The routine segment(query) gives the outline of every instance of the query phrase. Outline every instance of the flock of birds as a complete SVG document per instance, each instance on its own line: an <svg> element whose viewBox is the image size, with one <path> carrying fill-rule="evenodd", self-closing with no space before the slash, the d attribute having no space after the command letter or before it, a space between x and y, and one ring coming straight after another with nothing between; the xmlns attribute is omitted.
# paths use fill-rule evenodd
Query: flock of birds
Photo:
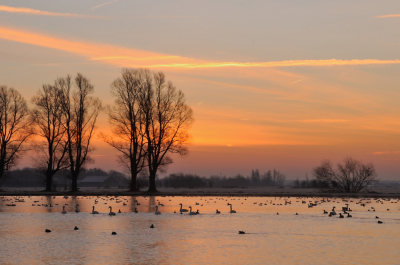
<svg viewBox="0 0 400 265"><path fill-rule="evenodd" d="M341 212L337 213L335 205L330 212L323 210L323 214L327 214L330 218L339 214L338 218L350 218L353 216L349 213L353 211L349 206L349 199L342 198L342 202L345 202L346 206L342 207ZM322 198L316 201L309 201L308 208L312 208L325 203L341 203L335 198ZM374 201L381 204L385 201L393 203L396 203L400 200L394 201L390 201L390 199L378 199L364 198L355 203L363 207ZM100 198L105 201L111 201L115 200L116 203L121 203L125 206L128 200L116 197L102 196L103 197L98 196L93 203L97 204ZM16 197L12 198L0 197L3 202L11 201L11 203L6 203L6 206L15 206L19 203L24 203L25 201L24 197ZM193 212L192 206L188 206L189 210L184 208L182 203L180 203L179 214L187 213L190 215L196 215L200 214L199 210ZM290 197L284 199L283 197L284 203L277 203L277 200L270 200L270 205L291 205ZM54 207L52 204L40 204L38 200L33 202L32 206ZM154 214L160 215L159 206L164 206L159 200L155 208ZM307 204L306 198L296 198L298 203ZM238 213L232 207L232 203L228 202L227 204L230 208L229 213ZM117 214L112 211L112 206L109 206L108 216L116 216ZM91 214L99 214L99 212L95 210L95 206L93 204ZM64 204L61 213L66 215L67 213L65 206L69 204ZM75 211L76 213L80 212L79 204L75 204ZM254 202L253 204L260 205L258 206L268 205L268 203L260 203ZM134 206L141 204L138 201L134 199ZM375 208L371 206L367 211L375 211ZM134 213L138 213L137 207L134 207ZM208 204L212 199L204 199ZM216 214L222 213L216 208ZM245 234L245 231L239 231L239 234ZM80 230L76 225L73 230ZM45 232L50 233L50 229L46 229ZM378 220L379 225L383 223L381 220ZM227 201L227 198L221 198L219 199ZM62 198L68 199L68 195ZM197 201L195 205L201 205ZM155 228L153 224L149 228ZM380 218L375 215L376 220ZM113 235L116 235L116 232L112 232ZM389 207L386 211L390 211ZM120 209L117 213L121 213ZM278 211L276 215L280 215ZM53 196L54 200L57 197ZM247 198L243 199L247 201ZM215 199L213 203L216 203ZM354 202L352 199L350 202ZM103 203L107 205L107 202ZM175 209L173 213L176 213ZM279 198L281 201L282 197ZM298 215L297 211L295 214Z"/></svg>

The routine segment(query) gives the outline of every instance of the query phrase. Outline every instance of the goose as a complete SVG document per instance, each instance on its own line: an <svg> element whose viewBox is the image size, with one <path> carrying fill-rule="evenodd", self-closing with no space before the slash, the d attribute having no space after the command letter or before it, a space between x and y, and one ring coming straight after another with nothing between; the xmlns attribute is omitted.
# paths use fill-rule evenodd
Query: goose
<svg viewBox="0 0 400 265"><path fill-rule="evenodd" d="M68 212L65 210L65 206L63 206L63 209L62 214L66 214Z"/></svg>
<svg viewBox="0 0 400 265"><path fill-rule="evenodd" d="M112 216L115 215L117 215L113 212L112 211L112 207L111 206L107 207L110 208L110 211L108 215Z"/></svg>
<svg viewBox="0 0 400 265"><path fill-rule="evenodd" d="M351 215L348 213L347 212L347 217L352 217L352 215Z"/></svg>
<svg viewBox="0 0 400 265"><path fill-rule="evenodd" d="M345 217L341 214L343 213L339 213L339 218L343 218Z"/></svg>
<svg viewBox="0 0 400 265"><path fill-rule="evenodd" d="M337 207L333 206L332 211L329 213L332 215L336 215L335 208Z"/></svg>
<svg viewBox="0 0 400 265"><path fill-rule="evenodd" d="M182 207L182 203L178 204L180 205L180 212L188 212L188 210L187 209L183 209Z"/></svg>
<svg viewBox="0 0 400 265"><path fill-rule="evenodd" d="M99 214L99 212L94 210L95 208L95 206L92 207L92 212L90 213L95 214Z"/></svg>
<svg viewBox="0 0 400 265"><path fill-rule="evenodd" d="M80 212L79 207L78 209L79 204L76 204L76 208L75 211L76 213ZM51 206L50 205L50 207L51 207Z"/></svg>
<svg viewBox="0 0 400 265"><path fill-rule="evenodd" d="M121 213L121 210L119 209L118 213Z"/></svg>
<svg viewBox="0 0 400 265"><path fill-rule="evenodd" d="M196 215L196 213L194 212L192 212L192 208L190 205L189 208L190 210L189 215Z"/></svg>
<svg viewBox="0 0 400 265"><path fill-rule="evenodd" d="M220 214L220 212L217 208L216 210L216 214Z"/></svg>
<svg viewBox="0 0 400 265"><path fill-rule="evenodd" d="M325 214L329 214L328 213L325 209L323 213Z"/></svg>
<svg viewBox="0 0 400 265"><path fill-rule="evenodd" d="M134 211L136 213L138 213L137 208L135 208Z"/></svg>
<svg viewBox="0 0 400 265"><path fill-rule="evenodd" d="M234 210L232 210L232 204L228 204L230 205L230 213L236 213L236 211Z"/></svg>
<svg viewBox="0 0 400 265"><path fill-rule="evenodd" d="M160 210L159 212L158 210L158 206L155 206L156 210L155 211L156 216L157 215L161 214Z"/></svg>

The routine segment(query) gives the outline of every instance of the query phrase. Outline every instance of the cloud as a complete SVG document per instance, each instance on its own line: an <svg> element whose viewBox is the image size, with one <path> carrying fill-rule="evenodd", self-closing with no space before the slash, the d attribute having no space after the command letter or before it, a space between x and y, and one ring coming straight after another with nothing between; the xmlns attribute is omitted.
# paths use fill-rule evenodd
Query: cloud
<svg viewBox="0 0 400 265"><path fill-rule="evenodd" d="M396 17L400 17L400 14L390 14L392 15L387 15L377 16L374 18L389 18Z"/></svg>
<svg viewBox="0 0 400 265"><path fill-rule="evenodd" d="M61 17L65 17L84 18L100 18L102 17L89 16L78 14L63 13L59 13L44 11L29 8L19 7L13 7L0 5L0 11L12 13L17 13L33 15L52 16Z"/></svg>
<svg viewBox="0 0 400 265"><path fill-rule="evenodd" d="M305 120L300 120L301 122L308 123L341 123L348 122L348 120L342 119L309 119Z"/></svg>
<svg viewBox="0 0 400 265"><path fill-rule="evenodd" d="M119 0L112 0L114 1L110 1L96 6L91 8L92 10L95 9L99 8L104 6L118 1Z"/></svg>
<svg viewBox="0 0 400 265"><path fill-rule="evenodd" d="M30 44L64 51L80 55L90 60L103 62L121 67L133 67L190 69L203 68L267 68L308 66L313 67L340 66L375 65L400 64L400 60L357 59L347 60L332 59L324 60L292 60L264 62L212 62L200 59L190 58L135 49L112 45L75 40L68 40L47 35L35 33L17 29L0 26L0 38L7 40Z"/></svg>
<svg viewBox="0 0 400 265"><path fill-rule="evenodd" d="M378 152L374 152L373 154L378 155L393 154L400 154L400 151L376 151Z"/></svg>

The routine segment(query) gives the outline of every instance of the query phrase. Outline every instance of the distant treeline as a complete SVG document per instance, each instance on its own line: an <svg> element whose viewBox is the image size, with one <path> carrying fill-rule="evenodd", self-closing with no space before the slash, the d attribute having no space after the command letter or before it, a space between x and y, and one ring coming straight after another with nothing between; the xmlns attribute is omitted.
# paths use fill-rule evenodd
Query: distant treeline
<svg viewBox="0 0 400 265"><path fill-rule="evenodd" d="M246 177L239 174L233 177L219 176L214 175L208 178L206 177L201 177L197 175L191 174L175 173L168 176L157 181L159 186L169 188L169 187L176 188L200 188L211 187L229 188L238 187L261 186L283 186L286 178L286 176L278 171L274 169L273 171L270 170L264 174L260 175L259 171L257 168L256 170L252 170L251 175Z"/></svg>

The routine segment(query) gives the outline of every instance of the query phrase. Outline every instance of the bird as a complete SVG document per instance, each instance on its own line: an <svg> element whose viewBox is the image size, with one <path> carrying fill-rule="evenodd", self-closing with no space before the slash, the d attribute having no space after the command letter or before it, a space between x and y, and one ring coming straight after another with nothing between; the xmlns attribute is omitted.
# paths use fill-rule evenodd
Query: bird
<svg viewBox="0 0 400 265"><path fill-rule="evenodd" d="M155 228L153 224L151 224L150 228Z"/></svg>
<svg viewBox="0 0 400 265"><path fill-rule="evenodd" d="M332 215L336 215L335 208L337 207L333 206L332 211L329 213Z"/></svg>
<svg viewBox="0 0 400 265"><path fill-rule="evenodd" d="M188 212L188 210L187 209L183 209L182 207L182 203L178 204L180 205L180 212Z"/></svg>
<svg viewBox="0 0 400 265"><path fill-rule="evenodd" d="M243 231L239 231L239 234L245 234L245 232Z"/></svg>
<svg viewBox="0 0 400 265"><path fill-rule="evenodd" d="M325 214L329 214L328 213L325 209L323 213Z"/></svg>
<svg viewBox="0 0 400 265"><path fill-rule="evenodd" d="M107 207L110 208L110 211L108 215L112 216L117 215L113 212L112 211L112 207L111 206Z"/></svg>
<svg viewBox="0 0 400 265"><path fill-rule="evenodd" d="M138 213L137 208L135 208L134 212L137 213Z"/></svg>
<svg viewBox="0 0 400 265"><path fill-rule="evenodd" d="M383 222L382 221L378 221L378 224L382 224Z"/></svg>
<svg viewBox="0 0 400 265"><path fill-rule="evenodd" d="M217 208L216 210L216 214L220 214L220 212Z"/></svg>
<svg viewBox="0 0 400 265"><path fill-rule="evenodd" d="M47 233L50 233L52 231L48 229L45 229L46 234Z"/></svg>
<svg viewBox="0 0 400 265"><path fill-rule="evenodd" d="M189 215L196 215L196 213L194 212L192 212L192 208L190 205L189 208L190 210Z"/></svg>
<svg viewBox="0 0 400 265"><path fill-rule="evenodd" d="M117 235L117 233L113 231L111 234L113 235Z"/></svg>
<svg viewBox="0 0 400 265"><path fill-rule="evenodd" d="M75 211L76 213L80 212L79 207L78 209L79 204L76 204L76 208Z"/></svg>
<svg viewBox="0 0 400 265"><path fill-rule="evenodd" d="M277 214L278 215L279 215L278 211Z"/></svg>
<svg viewBox="0 0 400 265"><path fill-rule="evenodd" d="M343 218L345 217L341 214L343 213L339 213L339 218Z"/></svg>
<svg viewBox="0 0 400 265"><path fill-rule="evenodd" d="M347 212L347 217L352 217L352 215L351 215L348 213Z"/></svg>
<svg viewBox="0 0 400 265"><path fill-rule="evenodd" d="M92 207L92 212L90 213L95 214L99 214L99 212L94 210L95 208L95 206Z"/></svg>
<svg viewBox="0 0 400 265"><path fill-rule="evenodd" d="M295 214L298 215L298 213Z"/></svg>
<svg viewBox="0 0 400 265"><path fill-rule="evenodd" d="M158 210L158 206L155 206L156 210L155 211L156 216L157 215L161 214L160 210L159 212Z"/></svg>
<svg viewBox="0 0 400 265"><path fill-rule="evenodd" d="M230 213L236 213L236 211L234 210L232 210L232 204L228 204L230 205Z"/></svg>
<svg viewBox="0 0 400 265"><path fill-rule="evenodd" d="M121 210L119 209L118 213L121 213Z"/></svg>
<svg viewBox="0 0 400 265"><path fill-rule="evenodd" d="M80 229L76 226L75 225L74 230L78 230Z"/></svg>
<svg viewBox="0 0 400 265"><path fill-rule="evenodd" d="M65 206L63 206L63 209L62 214L66 214L68 212L65 210Z"/></svg>
<svg viewBox="0 0 400 265"><path fill-rule="evenodd" d="M377 216L374 218L379 219L379 217Z"/></svg>

